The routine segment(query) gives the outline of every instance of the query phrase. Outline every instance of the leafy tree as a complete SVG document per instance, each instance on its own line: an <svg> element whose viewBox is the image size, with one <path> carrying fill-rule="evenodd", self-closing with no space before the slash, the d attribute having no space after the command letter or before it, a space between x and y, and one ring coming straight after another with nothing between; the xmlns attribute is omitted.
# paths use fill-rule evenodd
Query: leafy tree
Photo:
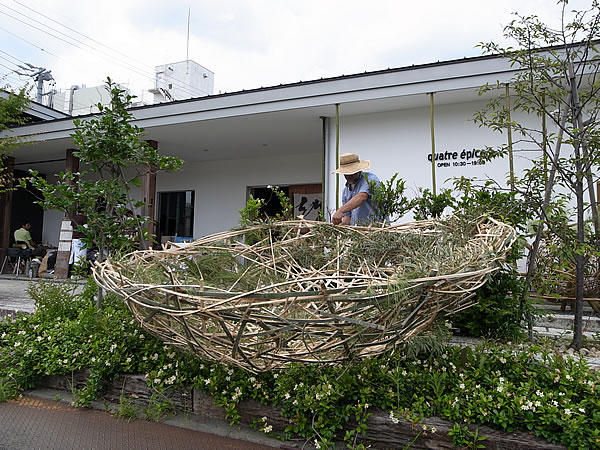
<svg viewBox="0 0 600 450"><path fill-rule="evenodd" d="M537 235L529 255L528 275L526 281L528 287L535 274L539 247L546 227L553 234L575 265L576 291L576 308L573 347L580 348L582 344L582 319L585 269L590 258L598 258L600 230L594 184L598 179L600 124L598 117L600 110L600 57L596 47L600 34L600 8L597 0L592 0L590 10L567 12L568 0L558 0L562 21L559 28L555 29L540 21L538 17L515 14L515 19L504 28L504 37L516 43L516 47L503 47L493 42L480 44L484 52L504 55L517 71L510 83L516 101L508 108L502 98L493 99L475 118L479 124L500 131L513 129L527 146L534 146L541 151L542 157L532 161L532 168L518 180L511 173L510 186L537 208ZM558 205L564 204L565 195L575 206L576 228L555 227L551 220ZM529 117L540 117L539 126L513 121L512 111L526 112ZM585 234L586 214L591 217L593 233ZM508 145L496 149L496 156L510 154ZM484 93L495 86L484 86ZM523 187L531 188L524 192Z"/></svg>
<svg viewBox="0 0 600 450"><path fill-rule="evenodd" d="M450 189L443 189L438 195L434 194L427 188L423 189L419 187L419 194L415 200L415 204L413 213L416 220L437 219L441 217L446 207L452 207L455 202Z"/></svg>
<svg viewBox="0 0 600 450"><path fill-rule="evenodd" d="M30 102L25 89L22 89L17 93L10 91L7 98L0 98L0 133L8 131L10 127L26 123L26 117L24 114ZM13 174L6 171L6 156L21 143L21 139L11 135L0 136L0 193L4 192L12 185L13 179Z"/></svg>
<svg viewBox="0 0 600 450"><path fill-rule="evenodd" d="M375 222L384 223L388 221L396 221L411 210L415 204L414 200L408 199L405 195L405 186L406 182L403 178L398 178L398 173L395 173L390 179L382 182L371 180L365 177L368 183L374 210Z"/></svg>
<svg viewBox="0 0 600 450"><path fill-rule="evenodd" d="M98 104L99 112L98 118L73 120L77 130L71 135L78 150L74 154L88 170L80 173L59 173L57 183L51 184L33 171L31 184L42 192L43 198L39 203L46 209L54 209L70 214L77 211L86 215L88 219L87 227L78 228L85 236L84 240L89 248L98 246L100 262L104 260L109 253L129 251L135 247L146 249L148 240L152 238L144 227L150 218L138 215L134 212L145 203L133 200L130 190L141 185L140 177L151 172L179 170L183 162L178 158L161 155L142 139L144 130L132 124L133 115L127 109L133 98L108 78L105 84L112 100L108 106Z"/></svg>

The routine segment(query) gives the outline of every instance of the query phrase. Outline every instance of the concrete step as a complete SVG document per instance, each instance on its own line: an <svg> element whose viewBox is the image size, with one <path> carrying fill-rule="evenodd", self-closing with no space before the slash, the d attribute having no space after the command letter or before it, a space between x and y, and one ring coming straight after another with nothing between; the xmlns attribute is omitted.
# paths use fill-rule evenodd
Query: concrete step
<svg viewBox="0 0 600 450"><path fill-rule="evenodd" d="M557 329L572 330L574 322L574 315L566 313L549 313L535 318L535 326ZM592 333L600 333L600 317L592 315L583 315L583 330Z"/></svg>
<svg viewBox="0 0 600 450"><path fill-rule="evenodd" d="M551 303L548 302L540 304L534 304L535 308L540 311L558 312L557 313L561 312L561 305L557 303ZM590 307L588 303L584 303L583 314L586 315L590 315L597 314L600 318L600 314L594 312L594 310ZM564 312L565 313L569 313L574 314L574 306L572 310L568 304Z"/></svg>
<svg viewBox="0 0 600 450"><path fill-rule="evenodd" d="M571 340L573 337L573 331L569 329L548 327L546 326L534 326L533 330L537 335L549 337L556 339L560 339ZM598 332L583 331L583 335L588 338L593 340L596 336Z"/></svg>

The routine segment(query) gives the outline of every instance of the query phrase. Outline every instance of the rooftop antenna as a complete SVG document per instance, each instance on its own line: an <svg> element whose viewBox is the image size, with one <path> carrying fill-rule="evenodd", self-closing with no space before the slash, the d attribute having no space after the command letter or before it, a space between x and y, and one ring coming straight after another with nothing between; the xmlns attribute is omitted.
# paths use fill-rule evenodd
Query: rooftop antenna
<svg viewBox="0 0 600 450"><path fill-rule="evenodd" d="M188 6L188 12L187 29L187 33L186 54L186 74L190 73L189 72L189 38L190 22L191 8L192 7Z"/></svg>

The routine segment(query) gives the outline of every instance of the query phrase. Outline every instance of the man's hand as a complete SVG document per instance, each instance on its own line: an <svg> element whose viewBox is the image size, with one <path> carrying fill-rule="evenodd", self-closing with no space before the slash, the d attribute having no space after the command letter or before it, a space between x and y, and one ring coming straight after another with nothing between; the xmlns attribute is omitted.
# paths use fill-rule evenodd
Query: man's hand
<svg viewBox="0 0 600 450"><path fill-rule="evenodd" d="M338 225L341 224L344 217L344 212L339 209L332 215L332 222L334 225Z"/></svg>

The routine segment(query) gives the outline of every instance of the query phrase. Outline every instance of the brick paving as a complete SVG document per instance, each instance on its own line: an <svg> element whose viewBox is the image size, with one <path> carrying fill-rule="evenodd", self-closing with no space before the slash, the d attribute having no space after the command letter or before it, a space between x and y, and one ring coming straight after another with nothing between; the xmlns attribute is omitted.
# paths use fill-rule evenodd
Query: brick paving
<svg viewBox="0 0 600 450"><path fill-rule="evenodd" d="M106 412L92 409L75 408L66 404L25 394L22 398L0 403L0 450L30 450L34 449L63 450L104 450L109 449L114 450L219 449L241 449L256 450L273 449L267 446L159 423L133 419L129 421L125 419L118 419Z"/></svg>

